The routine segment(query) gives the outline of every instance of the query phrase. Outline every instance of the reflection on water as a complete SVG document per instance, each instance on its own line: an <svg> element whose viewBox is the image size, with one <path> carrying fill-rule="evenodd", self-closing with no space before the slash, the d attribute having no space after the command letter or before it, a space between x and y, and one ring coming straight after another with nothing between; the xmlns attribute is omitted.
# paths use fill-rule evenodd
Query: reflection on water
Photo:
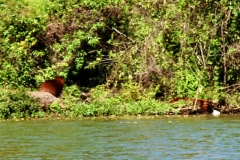
<svg viewBox="0 0 240 160"><path fill-rule="evenodd" d="M50 120L12 121L4 121L0 122L0 157L3 159L120 159L118 160L127 159L238 159L240 156L240 116L222 116L218 118L210 116L189 117L185 118L181 117L174 117L170 118L164 117L147 118L115 119L101 119L69 120Z"/></svg>

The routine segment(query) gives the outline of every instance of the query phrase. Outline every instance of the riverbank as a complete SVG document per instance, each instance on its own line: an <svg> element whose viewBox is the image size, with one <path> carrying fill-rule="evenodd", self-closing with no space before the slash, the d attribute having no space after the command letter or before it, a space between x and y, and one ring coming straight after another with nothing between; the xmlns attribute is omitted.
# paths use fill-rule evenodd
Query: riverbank
<svg viewBox="0 0 240 160"><path fill-rule="evenodd" d="M174 109L174 111L170 110L171 111L167 111L166 110L165 115L177 115L175 114L180 115L203 115L201 110L199 109L192 109L192 106L187 107L182 108ZM220 112L220 114L224 114L226 115L230 114L231 115L240 114L240 107L234 106L225 106L221 107L215 107L214 109Z"/></svg>
<svg viewBox="0 0 240 160"><path fill-rule="evenodd" d="M193 103L185 102L184 101L177 103L171 104L167 101L164 101L153 99L150 93L148 97L145 97L137 100L132 98L127 98L119 94L111 95L109 90L96 90L92 91L87 98L81 99L80 94L77 96L72 96L66 89L62 96L55 102L51 104L46 105L44 104L40 104L38 99L29 96L28 91L24 89L15 90L11 90L1 89L0 106L0 119L19 119L37 118L41 119L62 118L71 118L94 117L117 117L136 116L134 117L143 116L175 115L200 115L202 114L200 109L193 109ZM214 109L219 111L223 114L240 114L240 108L237 106L228 104L224 106L220 105L216 105Z"/></svg>
<svg viewBox="0 0 240 160"><path fill-rule="evenodd" d="M0 89L0 119L19 118L66 117L85 117L139 115L192 114L202 114L194 110L188 110L193 104L184 104L185 108L180 105L173 105L168 103L173 97L196 97L206 99L227 99L232 106L238 106L240 101L239 68L240 63L239 54L240 43L239 30L239 11L240 2L236 1L194 1L185 2L181 0L171 1L116 1L110 0L101 2L92 0L76 1L57 1L37 0L11 1L3 0L1 4L0 16L2 15L0 26L0 87L13 87L13 90ZM35 92L43 82L62 75L66 81L61 98L54 103L46 101L42 105L24 93L31 89L19 89L23 87L31 87ZM234 109L226 109L222 111L231 114L238 111Z"/></svg>

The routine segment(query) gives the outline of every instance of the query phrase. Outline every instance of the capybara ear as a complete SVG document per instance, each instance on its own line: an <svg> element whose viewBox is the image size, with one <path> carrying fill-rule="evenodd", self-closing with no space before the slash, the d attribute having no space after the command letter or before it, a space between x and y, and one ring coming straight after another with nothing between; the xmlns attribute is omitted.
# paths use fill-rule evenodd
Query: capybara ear
<svg viewBox="0 0 240 160"><path fill-rule="evenodd" d="M55 97L59 97L61 94L65 82L64 78L65 77L59 76L57 77L53 80L47 80L41 84L40 88L39 89L40 92L48 92L55 96Z"/></svg>

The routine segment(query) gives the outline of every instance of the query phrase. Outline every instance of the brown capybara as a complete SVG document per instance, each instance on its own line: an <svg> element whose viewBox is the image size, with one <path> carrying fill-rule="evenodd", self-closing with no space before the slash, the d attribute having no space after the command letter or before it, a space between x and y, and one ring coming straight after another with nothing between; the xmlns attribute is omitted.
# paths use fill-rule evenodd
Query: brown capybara
<svg viewBox="0 0 240 160"><path fill-rule="evenodd" d="M197 99L196 104L199 105L202 112L202 113L206 114L204 113L212 113L214 110L214 104L212 100L201 99ZM176 102L180 100L189 101L187 100L194 102L195 102L196 99L194 98L176 98L170 101L170 103L172 103Z"/></svg>
<svg viewBox="0 0 240 160"><path fill-rule="evenodd" d="M65 82L64 77L60 76L56 77L55 79L51 80L47 80L41 84L40 88L39 89L40 92L48 92L55 96L55 97L59 97L61 94Z"/></svg>

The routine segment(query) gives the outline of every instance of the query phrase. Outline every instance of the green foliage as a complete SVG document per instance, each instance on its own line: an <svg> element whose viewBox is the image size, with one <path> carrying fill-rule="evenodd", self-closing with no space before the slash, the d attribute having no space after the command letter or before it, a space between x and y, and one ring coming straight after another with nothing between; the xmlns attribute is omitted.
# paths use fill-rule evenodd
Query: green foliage
<svg viewBox="0 0 240 160"><path fill-rule="evenodd" d="M175 76L178 81L174 81L178 84L174 85L176 86L176 94L179 95L183 96L184 97L192 97L196 94L198 87L199 82L197 81L199 81L193 74L189 73L186 70L185 72L181 71L182 72L177 72Z"/></svg>
<svg viewBox="0 0 240 160"><path fill-rule="evenodd" d="M0 107L0 118L7 118L5 119L12 118L23 118L36 117L40 117L44 115L42 111L40 106L38 106L38 104L36 100L31 98L26 94L25 90L11 90L1 88Z"/></svg>
<svg viewBox="0 0 240 160"><path fill-rule="evenodd" d="M239 38L238 30L239 26L237 22L239 15L235 10L239 10L239 2L232 1L224 2L216 2L210 1L204 2L194 1L188 2L180 0L172 2L165 2L155 1L138 3L141 16L133 16L133 20L130 24L129 31L133 32L131 39L135 39L138 43L127 43L131 46L126 52L122 51L115 54L113 56L117 62L113 68L110 79L116 86L118 82L127 81L129 76L133 77L136 82L143 84L143 86L148 86L153 84L162 86L166 88L166 86L171 86L171 95L176 94L182 96L195 96L198 86L200 90L200 94L204 94L201 90L214 84L221 85L225 85L234 83L238 81L237 74L232 70L238 69L236 64L240 64L236 58L236 51L227 49L233 45L237 48L235 36ZM229 59L234 59L234 63L230 62ZM135 7L134 12L139 11ZM234 35L230 32L234 30ZM228 72L224 71L227 67ZM229 29L232 27L236 29Z"/></svg>
<svg viewBox="0 0 240 160"><path fill-rule="evenodd" d="M172 108L169 104L151 99L144 99L136 101L133 97L126 99L126 92L124 89L124 92L120 91L117 93L113 93L109 90L103 86L99 86L92 90L91 91L91 95L88 99L88 101L81 101L77 98L69 95L64 97L63 101L56 103L52 104L50 108L51 114L50 112L49 116L56 116L56 115L64 117L72 117L95 116L109 116L113 115L117 116L132 115L159 115L163 114L167 111ZM74 90L74 88L67 89L66 91ZM128 95L133 93L129 91Z"/></svg>
<svg viewBox="0 0 240 160"><path fill-rule="evenodd" d="M61 74L68 75L74 74L76 75L85 67L89 65L93 68L101 62L94 63L95 60L102 57L102 49L110 46L107 42L112 32L111 27L115 26L117 29L121 22L121 14L125 13L109 5L113 3L110 1L101 2L87 1L80 3L77 1L66 2L61 0L52 2L51 1L41 0L34 2L27 0L16 1L3 1L0 6L1 10L0 14L3 18L0 25L0 40L1 44L0 66L1 70L0 75L0 84L7 86L8 85L17 86L21 85L25 86L34 85L36 80L38 85L43 79L57 75ZM88 7L92 8L90 11Z"/></svg>
<svg viewBox="0 0 240 160"><path fill-rule="evenodd" d="M200 95L203 96L205 96L201 94L204 94L203 89L207 87L208 84L206 80L206 76L203 72L199 71L192 72L194 71L192 70L183 70L176 72L175 76L173 80L175 88L172 89L175 90L171 93L175 93L175 96L180 97L195 97Z"/></svg>
<svg viewBox="0 0 240 160"><path fill-rule="evenodd" d="M0 50L0 69L1 67L0 76L0 84L3 86L11 85L12 86L20 86L18 85L28 86L34 82L34 76L37 63L37 56L42 52L34 52L32 48L37 42L35 35L41 33L45 27L43 24L46 13L43 15L44 10L40 10L43 9L38 2L33 4L29 1L25 1L3 1L0 6L1 10L1 17L4 17L1 22L0 33L0 43L2 44ZM43 14L39 15L40 11Z"/></svg>
<svg viewBox="0 0 240 160"><path fill-rule="evenodd" d="M57 0L53 1L45 0L24 0L14 1L2 0L0 4L0 13L1 17L0 26L0 85L16 87L23 86L27 87L31 86L36 87L46 79L50 79L57 75L61 75L67 78L68 85L78 85L67 88L66 92L76 98L74 107L67 106L66 114L72 114L71 110L75 110L78 115L92 116L105 114L110 115L115 111L120 114L129 114L130 110L137 114L148 112L148 103L155 107L155 102L151 100L154 92L161 93L166 98L175 96L192 97L198 93L200 97L210 97L209 91L225 93L223 87L234 86L239 83L240 62L239 56L240 14L240 2L232 0L224 1L199 1L195 0L191 1L178 0L174 1L143 1L87 0L81 1L75 0L71 1ZM108 88L120 92L115 95L105 89L94 88L90 104L84 103L79 108L80 87L95 86L106 82ZM59 104L54 104L53 109L60 113L62 108L58 108ZM233 87L228 87L232 90L227 93L239 92ZM72 98L66 97L66 103L70 103ZM95 98L103 96L104 102ZM127 101L133 106L128 106ZM124 108L120 103L124 102Z"/></svg>
<svg viewBox="0 0 240 160"><path fill-rule="evenodd" d="M80 88L75 85L71 85L73 86L65 87L63 92L64 92L65 95L76 97L80 97L81 93L80 89L78 89Z"/></svg>

